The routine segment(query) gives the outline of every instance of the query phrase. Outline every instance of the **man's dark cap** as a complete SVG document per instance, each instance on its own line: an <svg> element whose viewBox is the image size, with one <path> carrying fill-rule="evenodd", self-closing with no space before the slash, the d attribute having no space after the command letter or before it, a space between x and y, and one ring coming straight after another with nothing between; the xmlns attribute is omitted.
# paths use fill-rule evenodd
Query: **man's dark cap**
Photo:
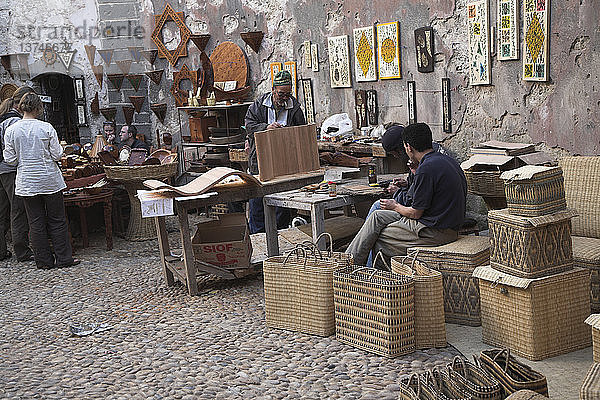
<svg viewBox="0 0 600 400"><path fill-rule="evenodd" d="M385 151L388 152L394 151L400 148L402 148L403 144L402 134L404 129L404 127L398 125L394 125L387 129L382 138L382 144Z"/></svg>

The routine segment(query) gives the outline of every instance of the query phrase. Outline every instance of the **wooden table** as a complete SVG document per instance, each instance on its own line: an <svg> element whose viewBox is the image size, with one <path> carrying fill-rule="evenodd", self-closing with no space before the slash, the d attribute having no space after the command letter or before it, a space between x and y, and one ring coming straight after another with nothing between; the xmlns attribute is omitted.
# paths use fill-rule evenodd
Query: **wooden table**
<svg viewBox="0 0 600 400"><path fill-rule="evenodd" d="M245 185L232 188L224 188L219 190L216 195L204 198L178 198L174 200L174 206L178 218L180 234L183 251L181 256L176 256L171 253L165 221L165 217L155 217L155 221L158 238L160 255L164 277L168 286L174 285L175 280L182 282L187 288L190 295L198 295L196 272L199 270L229 279L236 279L235 271L203 262L194 259L188 216L189 210L221 203L246 200L271 194L300 188L307 185L317 183L323 180L323 172L315 172L277 178L263 183L262 187Z"/></svg>
<svg viewBox="0 0 600 400"><path fill-rule="evenodd" d="M64 196L64 203L65 207L75 207L79 209L81 233L82 237L82 244L84 248L89 246L87 219L84 211L95 204L103 203L106 241L107 249L111 251L113 246L112 229L112 201L113 191L110 189L104 189L98 194L91 194L81 193L71 196Z"/></svg>
<svg viewBox="0 0 600 400"><path fill-rule="evenodd" d="M373 188L371 193L347 194L331 197L327 194L310 194L299 190L295 190L273 194L265 196L263 200L265 213L265 227L268 256L274 256L279 254L278 241L278 236L276 224L276 207L292 208L310 211L312 230L312 237L316 239L321 234L324 232L324 214L325 210L348 206L365 201L373 201L377 199L381 196L381 189ZM343 190L344 186L359 185L367 185L367 177L362 178L343 180L338 186L338 191ZM395 178L399 175L382 175L378 181ZM325 241L319 241L318 246L320 249L324 249L326 244Z"/></svg>

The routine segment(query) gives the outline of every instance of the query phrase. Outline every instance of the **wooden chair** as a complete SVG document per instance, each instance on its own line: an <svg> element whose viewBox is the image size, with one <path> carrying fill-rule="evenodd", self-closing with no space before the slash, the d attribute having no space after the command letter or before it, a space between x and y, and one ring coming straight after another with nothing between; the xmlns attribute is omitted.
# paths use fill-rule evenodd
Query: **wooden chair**
<svg viewBox="0 0 600 400"><path fill-rule="evenodd" d="M578 216L572 219L572 239L574 264L579 267L590 269L591 273L591 308L594 313L600 312L600 156L573 156L560 159L559 164L563 170L567 207L574 209L578 212Z"/></svg>

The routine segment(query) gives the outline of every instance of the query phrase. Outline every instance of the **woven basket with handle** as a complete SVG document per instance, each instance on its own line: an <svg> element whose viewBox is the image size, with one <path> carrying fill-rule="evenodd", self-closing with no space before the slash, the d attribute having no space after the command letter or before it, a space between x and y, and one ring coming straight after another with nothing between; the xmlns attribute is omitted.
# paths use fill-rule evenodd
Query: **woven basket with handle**
<svg viewBox="0 0 600 400"><path fill-rule="evenodd" d="M446 338L444 307L444 293L441 273L430 268L423 262L417 259L417 251L408 256L400 256L392 257L391 262L392 272L401 275L411 277L414 281L415 345L417 349L422 349L434 347L446 347L447 343Z"/></svg>

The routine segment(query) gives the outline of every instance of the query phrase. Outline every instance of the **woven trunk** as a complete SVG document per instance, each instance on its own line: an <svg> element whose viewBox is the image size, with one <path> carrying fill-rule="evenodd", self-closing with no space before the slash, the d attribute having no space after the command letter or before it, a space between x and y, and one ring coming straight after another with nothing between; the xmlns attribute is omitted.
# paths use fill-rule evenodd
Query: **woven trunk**
<svg viewBox="0 0 600 400"><path fill-rule="evenodd" d="M564 181L562 171L560 168L555 167L536 174L529 179L508 179L504 188L506 196L508 209L511 214L523 216L538 216L550 214L566 209ZM546 168L548 167L526 166L515 170L506 172L502 174L503 178L508 175L515 174L524 169Z"/></svg>
<svg viewBox="0 0 600 400"><path fill-rule="evenodd" d="M600 400L600 364L594 363L588 372L584 380L580 389L580 400Z"/></svg>
<svg viewBox="0 0 600 400"><path fill-rule="evenodd" d="M600 313L600 239L576 236L572 236L573 255L574 265L583 268L590 270L591 274L591 285L590 289L591 305L591 309L592 313Z"/></svg>
<svg viewBox="0 0 600 400"><path fill-rule="evenodd" d="M590 303L587 289L589 285L589 272L579 268L545 278L532 280L519 278L496 271L489 267L478 267L473 275L479 278L483 339L484 343L500 347L508 347L515 353L530 360L540 360L584 348L591 344L591 336L590 327L583 322L590 313Z"/></svg>
<svg viewBox="0 0 600 400"><path fill-rule="evenodd" d="M566 271L573 267L573 258L571 236L571 222L572 212L560 212L550 216L531 218L511 215L505 210L495 210L488 213L490 245L490 263L492 267L505 273L529 279L539 278Z"/></svg>

